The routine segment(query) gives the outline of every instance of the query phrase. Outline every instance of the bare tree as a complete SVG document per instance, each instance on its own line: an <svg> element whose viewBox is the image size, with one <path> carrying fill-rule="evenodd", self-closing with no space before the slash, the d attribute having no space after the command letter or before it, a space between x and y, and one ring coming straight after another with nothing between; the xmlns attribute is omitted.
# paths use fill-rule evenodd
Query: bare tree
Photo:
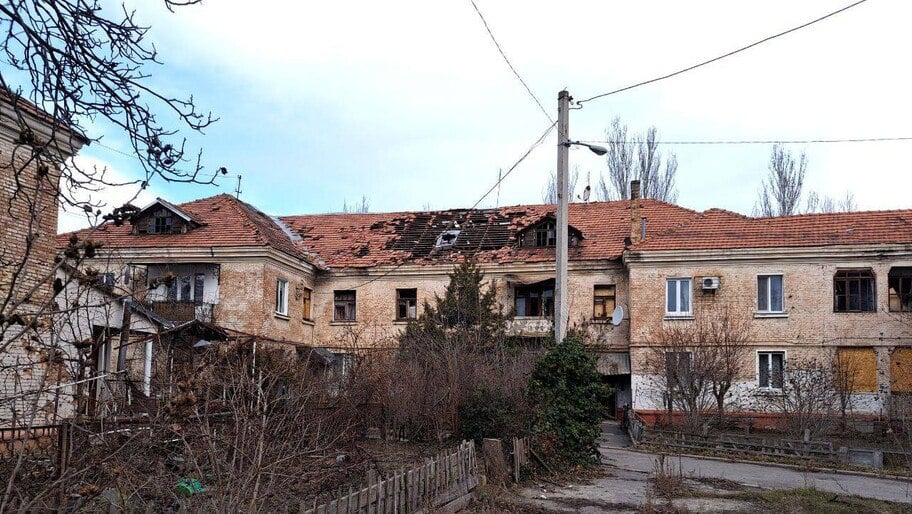
<svg viewBox="0 0 912 514"><path fill-rule="evenodd" d="M645 198L651 198L674 203L677 198L677 190L675 186L675 178L678 165L676 156L672 153L664 158L659 150L659 139L656 127L652 126L645 133L633 136L633 141L629 140L628 127L615 117L606 131L607 149L606 161L608 168L608 177L602 176L599 182L599 195L602 200L624 199L629 198L628 186L632 180L641 180L641 195Z"/></svg>
<svg viewBox="0 0 912 514"><path fill-rule="evenodd" d="M766 217L791 215L798 213L807 166L807 160L805 152L801 152L797 159L792 154L784 145L776 144L772 148L768 167L769 173L760 190L758 200L754 210L756 215Z"/></svg>
<svg viewBox="0 0 912 514"><path fill-rule="evenodd" d="M558 200L557 195L557 177L555 172L552 172L549 176L548 182L542 193L542 202L548 204L556 204ZM574 194L576 190L580 174L577 166L570 175L569 173L567 186L568 190L568 201L572 202L576 200Z"/></svg>
<svg viewBox="0 0 912 514"><path fill-rule="evenodd" d="M816 437L831 431L835 426L837 410L840 404L832 362L822 358L792 358L784 366L781 391L775 394L764 395L757 400L760 410L770 410L783 416L788 432L796 437Z"/></svg>
<svg viewBox="0 0 912 514"><path fill-rule="evenodd" d="M370 208L370 202L366 195L362 195L360 201L352 204L349 204L345 199L343 202L342 212L345 213L360 213L358 214L368 213Z"/></svg>
<svg viewBox="0 0 912 514"><path fill-rule="evenodd" d="M666 406L671 413L680 412L688 429L698 430L711 414L718 425L723 422L727 405L737 402L732 393L734 385L743 372L749 354L750 324L748 317L735 315L728 305L714 305L698 306L699 312L693 321L664 326L655 336L656 343L647 359L647 367L657 382L654 392L662 391Z"/></svg>
<svg viewBox="0 0 912 514"><path fill-rule="evenodd" d="M762 217L785 216L801 213L801 203L807 166L807 156L803 150L797 158L782 144L775 144L770 152L769 173L759 192L759 196L754 208L754 215ZM841 200L826 196L821 197L815 190L807 193L805 213L856 212L857 206L853 194L847 191Z"/></svg>

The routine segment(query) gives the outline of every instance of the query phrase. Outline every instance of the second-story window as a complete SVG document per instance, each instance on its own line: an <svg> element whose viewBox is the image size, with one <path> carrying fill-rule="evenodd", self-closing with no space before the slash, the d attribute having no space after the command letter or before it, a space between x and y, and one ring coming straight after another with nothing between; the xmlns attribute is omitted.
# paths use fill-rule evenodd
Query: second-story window
<svg viewBox="0 0 912 514"><path fill-rule="evenodd" d="M514 291L515 311L515 316L549 317L553 316L554 308L554 280L547 280L540 283L522 286L517 286Z"/></svg>
<svg viewBox="0 0 912 514"><path fill-rule="evenodd" d="M303 319L308 321L312 320L312 290L304 288L302 292L302 315Z"/></svg>
<svg viewBox="0 0 912 514"><path fill-rule="evenodd" d="M889 310L895 312L908 312L912 311L912 267L895 267L890 269L888 278L889 286Z"/></svg>
<svg viewBox="0 0 912 514"><path fill-rule="evenodd" d="M275 313L282 315L288 315L288 284L287 280L279 278L281 279L277 279L276 288L276 292Z"/></svg>
<svg viewBox="0 0 912 514"><path fill-rule="evenodd" d="M417 319L417 289L411 288L413 289L397 289L396 292L397 297L396 314L396 319L399 320Z"/></svg>
<svg viewBox="0 0 912 514"><path fill-rule="evenodd" d="M195 303L199 304L203 303L204 297L204 289L205 275L201 273L194 274L194 281L193 298Z"/></svg>
<svg viewBox="0 0 912 514"><path fill-rule="evenodd" d="M758 294L757 311L761 313L782 313L784 309L783 279L783 275L758 275Z"/></svg>
<svg viewBox="0 0 912 514"><path fill-rule="evenodd" d="M691 302L692 289L691 284L691 278L669 278L666 282L666 316L688 316L692 315Z"/></svg>
<svg viewBox="0 0 912 514"><path fill-rule="evenodd" d="M611 317L616 306L616 285L595 285L594 290L593 320L605 320Z"/></svg>
<svg viewBox="0 0 912 514"><path fill-rule="evenodd" d="M834 277L834 312L875 312L875 278L873 272L869 269L859 269L857 270L839 270Z"/></svg>
<svg viewBox="0 0 912 514"><path fill-rule="evenodd" d="M336 290L334 293L334 321L355 321L356 317L356 292L352 290Z"/></svg>

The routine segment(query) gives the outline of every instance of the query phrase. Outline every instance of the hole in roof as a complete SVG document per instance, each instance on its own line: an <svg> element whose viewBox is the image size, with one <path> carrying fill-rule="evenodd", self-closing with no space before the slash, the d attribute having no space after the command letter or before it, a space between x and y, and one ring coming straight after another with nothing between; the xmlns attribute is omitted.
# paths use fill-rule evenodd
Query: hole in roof
<svg viewBox="0 0 912 514"><path fill-rule="evenodd" d="M438 237L435 244L435 248L447 248L452 247L455 243L460 233L460 230L444 230Z"/></svg>

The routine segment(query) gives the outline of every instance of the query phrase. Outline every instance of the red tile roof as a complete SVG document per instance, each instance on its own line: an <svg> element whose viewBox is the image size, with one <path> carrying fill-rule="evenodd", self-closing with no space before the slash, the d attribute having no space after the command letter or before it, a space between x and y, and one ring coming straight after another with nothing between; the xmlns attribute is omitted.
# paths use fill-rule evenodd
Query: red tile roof
<svg viewBox="0 0 912 514"><path fill-rule="evenodd" d="M719 209L710 209L696 216L672 230L658 234L631 248L635 251L730 249L786 247L818 247L838 245L882 244L912 244L912 210L870 211L843 213L811 214L766 218L754 218Z"/></svg>
<svg viewBox="0 0 912 514"><path fill-rule="evenodd" d="M363 267L410 262L421 264L439 262L456 262L471 253L478 262L541 262L554 260L554 249L517 247L514 243L519 232L554 212L554 205L522 205L474 211L471 215L464 209L430 212L408 212L377 214L332 214L289 216L281 218L301 238L300 245L317 255L331 267ZM630 203L626 201L571 203L569 224L582 232L584 239L568 253L571 260L608 260L620 258L625 248L625 239L630 235ZM660 201L644 199L641 203L641 215L647 217L649 230L666 231L694 217L696 212ZM462 232L452 250L434 251L433 244L440 233L449 228L456 228L454 221Z"/></svg>
<svg viewBox="0 0 912 514"><path fill-rule="evenodd" d="M295 244L290 236L268 215L228 194L222 194L216 196L193 201L176 206L206 224L182 234L133 234L131 225L127 223L119 227L111 223L105 223L89 236L90 229L81 230L74 233L81 239L88 237L104 244L103 248L222 247L270 247L298 258L309 258ZM57 238L58 247L66 247L71 234L59 234Z"/></svg>

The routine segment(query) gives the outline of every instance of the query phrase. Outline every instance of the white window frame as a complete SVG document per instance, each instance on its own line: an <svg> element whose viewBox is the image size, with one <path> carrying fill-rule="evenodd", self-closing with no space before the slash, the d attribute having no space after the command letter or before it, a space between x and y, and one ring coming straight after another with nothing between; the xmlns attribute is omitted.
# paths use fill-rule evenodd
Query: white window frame
<svg viewBox="0 0 912 514"><path fill-rule="evenodd" d="M664 304L665 313L666 317L693 317L693 277L667 277L666 282ZM687 280L688 288L687 286L688 303L689 309L685 311L680 310L681 298L681 283ZM676 311L668 311L669 292L671 283L675 284Z"/></svg>
<svg viewBox="0 0 912 514"><path fill-rule="evenodd" d="M756 312L762 314L781 314L785 313L785 288L784 273L763 273L757 275L757 301ZM760 309L759 303L760 289L760 278L778 277L780 277L781 287L780 289L782 310L772 310L772 292L771 281L767 279L767 285L765 293L768 308L765 310Z"/></svg>
<svg viewBox="0 0 912 514"><path fill-rule="evenodd" d="M776 387L768 386L764 387L760 385L760 358L761 354L782 354L782 375L781 379L784 386L788 358L787 350L765 349L756 351L755 365L756 373L755 383L758 389L762 391L773 392L782 392L782 387ZM772 383L772 368L768 369L770 379L770 383ZM771 365L772 359L768 359L768 365Z"/></svg>
<svg viewBox="0 0 912 514"><path fill-rule="evenodd" d="M275 313L284 316L288 316L288 280L277 277L276 290Z"/></svg>

